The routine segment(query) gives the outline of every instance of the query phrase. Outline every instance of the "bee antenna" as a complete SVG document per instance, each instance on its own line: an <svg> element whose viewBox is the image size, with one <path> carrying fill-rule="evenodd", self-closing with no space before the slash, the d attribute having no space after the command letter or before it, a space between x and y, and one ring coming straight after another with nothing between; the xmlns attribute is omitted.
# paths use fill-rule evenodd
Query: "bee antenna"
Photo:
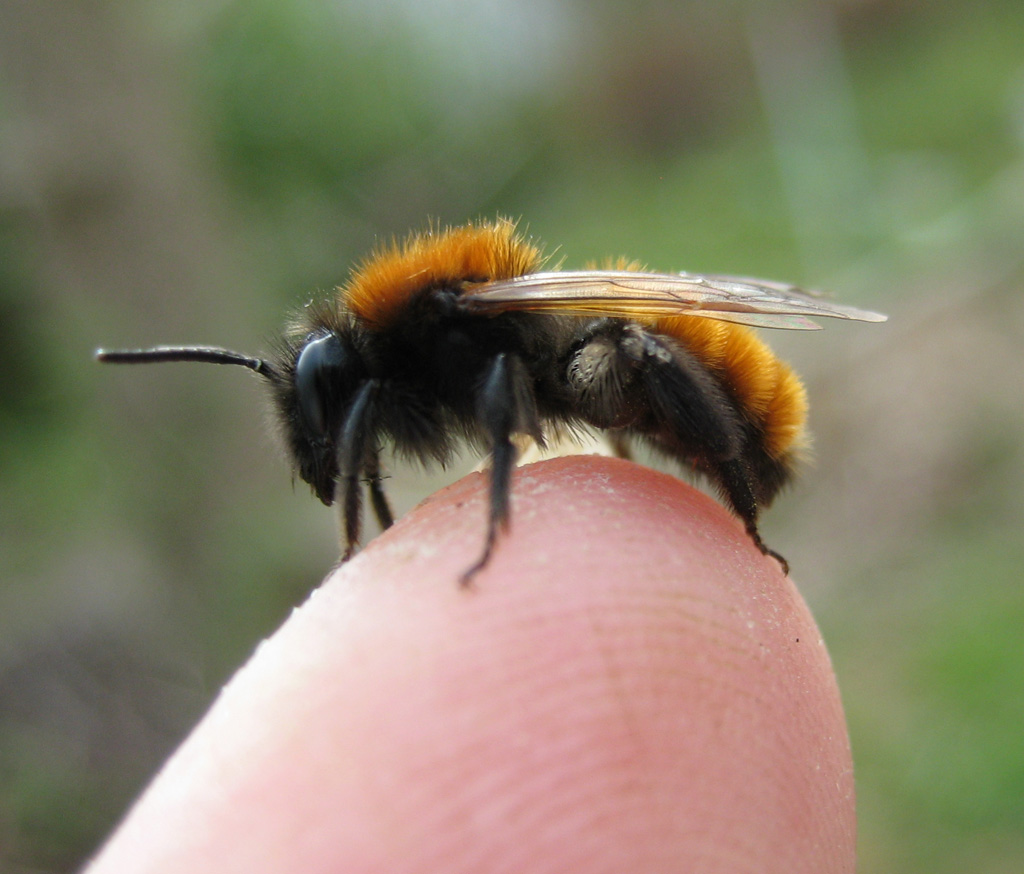
<svg viewBox="0 0 1024 874"><path fill-rule="evenodd" d="M190 347L160 346L149 349L137 350L96 350L96 360L103 363L131 364L140 363L155 363L181 361L238 365L246 367L273 382L280 382L280 375L276 368L265 360L248 356L229 350L216 347Z"/></svg>

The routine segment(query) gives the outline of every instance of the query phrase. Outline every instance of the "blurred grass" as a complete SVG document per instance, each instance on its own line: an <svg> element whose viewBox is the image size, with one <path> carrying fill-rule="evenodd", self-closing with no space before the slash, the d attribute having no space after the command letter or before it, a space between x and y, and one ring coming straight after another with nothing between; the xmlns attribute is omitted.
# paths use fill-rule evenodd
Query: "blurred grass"
<svg viewBox="0 0 1024 874"><path fill-rule="evenodd" d="M1018 2L813 2L764 8L750 4L436 5L425 19L413 6L259 1L165 7L0 4L8 24L0 35L0 422L0 871L73 871L95 847L227 678L334 561L334 518L296 487L265 428L257 385L240 374L180 368L99 371L89 361L93 347L196 340L259 351L287 309L343 280L349 264L377 242L434 218L453 223L498 212L518 217L571 267L614 253L660 268L747 273L809 282L894 314L888 326L772 340L808 376L819 462L766 519L767 538L788 556L829 641L848 709L858 776L863 872L1024 871L1024 661L1021 656L1024 391L1024 9ZM403 510L444 479L398 469L390 483Z"/></svg>
<svg viewBox="0 0 1024 874"><path fill-rule="evenodd" d="M854 609L856 624L830 614L823 623L843 689L856 752L863 870L949 871L1015 871L1024 852L1024 811L1020 805L1024 773L1024 750L1019 739L1024 710L1021 688L1024 665L1018 634L1024 617L1024 595L1019 578L1024 546L1002 529L969 539L955 536L952 550L930 542L881 582L895 585L883 592L877 579L863 580L867 592Z"/></svg>

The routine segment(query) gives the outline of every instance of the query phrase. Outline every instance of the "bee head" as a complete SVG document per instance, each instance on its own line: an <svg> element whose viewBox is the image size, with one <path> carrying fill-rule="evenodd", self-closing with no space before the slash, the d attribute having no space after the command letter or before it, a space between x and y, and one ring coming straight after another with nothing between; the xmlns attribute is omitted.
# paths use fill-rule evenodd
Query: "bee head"
<svg viewBox="0 0 1024 874"><path fill-rule="evenodd" d="M308 335L304 341L288 351L283 369L285 377L275 385L278 409L284 426L286 438L297 472L324 504L330 506L334 501L336 481L339 475L338 445L347 412L363 377L363 368L357 353L334 331Z"/></svg>

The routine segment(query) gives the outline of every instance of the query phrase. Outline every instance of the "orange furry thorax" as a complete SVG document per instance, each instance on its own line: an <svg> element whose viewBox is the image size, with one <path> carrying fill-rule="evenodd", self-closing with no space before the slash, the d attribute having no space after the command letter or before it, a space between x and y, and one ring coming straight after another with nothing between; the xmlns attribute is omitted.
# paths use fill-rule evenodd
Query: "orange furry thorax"
<svg viewBox="0 0 1024 874"><path fill-rule="evenodd" d="M545 260L541 249L516 231L515 221L500 219L493 223L485 222L444 229L432 227L427 232L410 234L404 241L396 241L375 251L354 270L347 284L341 289L343 298L352 313L373 329L380 330L394 323L411 297L422 290L429 288L510 278L539 271Z"/></svg>

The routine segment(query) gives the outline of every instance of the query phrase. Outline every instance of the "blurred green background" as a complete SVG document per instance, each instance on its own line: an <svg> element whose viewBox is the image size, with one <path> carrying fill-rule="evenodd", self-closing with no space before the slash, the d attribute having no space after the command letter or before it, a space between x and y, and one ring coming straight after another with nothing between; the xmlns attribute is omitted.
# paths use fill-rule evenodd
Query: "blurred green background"
<svg viewBox="0 0 1024 874"><path fill-rule="evenodd" d="M847 707L858 777L862 872L1024 871L1024 295L1024 5L1017 0L805 0L801 2L462 2L267 0L181 4L0 0L0 868L4 872L71 872L92 852L236 668L323 576L337 555L335 518L291 480L269 428L260 384L237 369L194 366L106 369L91 363L94 348L195 341L261 352L289 309L344 280L349 265L378 241L437 220L453 223L498 213L519 217L573 268L606 255L630 255L656 268L739 273L800 281L892 315L886 326L831 324L819 335L775 333L769 339L808 378L818 461L765 518L765 538L785 554L829 641ZM399 510L409 509L441 481L400 467L390 482Z"/></svg>

